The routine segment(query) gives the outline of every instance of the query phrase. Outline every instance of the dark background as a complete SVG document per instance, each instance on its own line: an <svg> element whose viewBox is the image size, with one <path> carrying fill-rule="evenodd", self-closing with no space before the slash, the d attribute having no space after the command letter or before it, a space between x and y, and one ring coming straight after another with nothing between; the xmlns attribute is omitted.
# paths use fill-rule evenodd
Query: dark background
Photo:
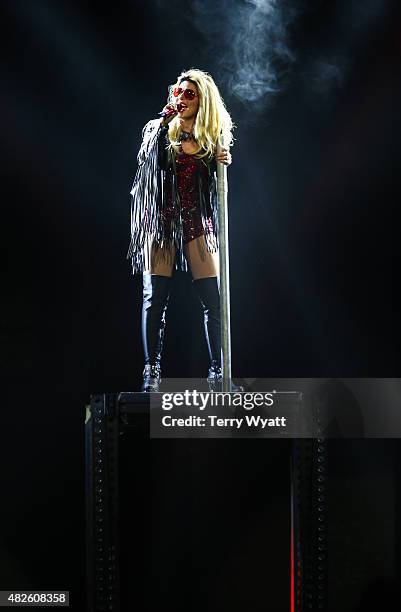
<svg viewBox="0 0 401 612"><path fill-rule="evenodd" d="M83 597L83 432L84 404L92 391L137 390L141 378L142 356L139 328L141 278L132 278L125 256L129 241L129 198L141 128L164 104L167 87L185 67L195 66L213 73L237 127L233 166L229 169L233 367L235 376L264 377L400 376L399 271L399 230L394 215L400 198L400 70L401 24L397 2L293 2L297 12L288 29L288 44L295 56L289 65L278 65L279 91L258 107L237 99L230 90L220 63L226 38L212 48L206 34L196 26L196 3L60 2L3 2L2 35L2 195L4 256L1 329L3 389L1 537L2 587L68 588ZM208 367L200 310L192 291L189 277L179 273L174 278L163 371L166 376L204 376ZM319 57L342 57L334 79L313 68ZM373 18L362 20L365 8Z"/></svg>

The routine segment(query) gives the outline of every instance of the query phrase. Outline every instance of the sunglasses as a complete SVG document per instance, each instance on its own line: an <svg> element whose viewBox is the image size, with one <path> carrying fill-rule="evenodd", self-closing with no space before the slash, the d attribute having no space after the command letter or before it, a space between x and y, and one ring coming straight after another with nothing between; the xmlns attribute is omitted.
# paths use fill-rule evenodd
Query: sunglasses
<svg viewBox="0 0 401 612"><path fill-rule="evenodd" d="M184 89L180 87L176 87L173 91L173 95L174 97L178 97L182 94L183 94L185 99L189 100L193 100L196 96L197 95L195 91L190 89Z"/></svg>

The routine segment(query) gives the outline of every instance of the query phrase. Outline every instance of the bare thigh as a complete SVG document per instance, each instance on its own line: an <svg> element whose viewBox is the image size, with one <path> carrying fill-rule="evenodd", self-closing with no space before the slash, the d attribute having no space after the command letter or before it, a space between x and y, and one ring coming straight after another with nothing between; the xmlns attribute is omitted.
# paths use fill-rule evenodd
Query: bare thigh
<svg viewBox="0 0 401 612"><path fill-rule="evenodd" d="M194 280L210 277L215 277L219 275L219 256L218 252L212 253L208 251L206 246L205 237L202 235L186 244L184 248L186 258Z"/></svg>
<svg viewBox="0 0 401 612"><path fill-rule="evenodd" d="M170 277L172 276L175 259L175 248L173 244L169 242L164 244L162 247L150 241L145 245L144 254L144 274L151 274Z"/></svg>

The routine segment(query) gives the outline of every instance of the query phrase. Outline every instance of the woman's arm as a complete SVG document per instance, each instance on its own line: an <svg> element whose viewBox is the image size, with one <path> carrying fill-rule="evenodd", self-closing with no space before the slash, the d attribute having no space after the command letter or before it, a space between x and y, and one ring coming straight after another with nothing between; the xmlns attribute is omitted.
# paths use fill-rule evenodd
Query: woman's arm
<svg viewBox="0 0 401 612"><path fill-rule="evenodd" d="M148 122L144 127L142 131L142 141L137 157L138 165L141 166L145 162L155 149L158 145L158 142L160 134L160 119L155 119Z"/></svg>
<svg viewBox="0 0 401 612"><path fill-rule="evenodd" d="M138 165L143 165L150 155L155 154L155 150L157 146L157 156L160 168L166 170L167 164L168 131L168 125L170 122L177 114L176 108L171 105L166 105L162 111L163 115L162 119L157 119L149 121L144 127L142 133L142 143L137 157Z"/></svg>

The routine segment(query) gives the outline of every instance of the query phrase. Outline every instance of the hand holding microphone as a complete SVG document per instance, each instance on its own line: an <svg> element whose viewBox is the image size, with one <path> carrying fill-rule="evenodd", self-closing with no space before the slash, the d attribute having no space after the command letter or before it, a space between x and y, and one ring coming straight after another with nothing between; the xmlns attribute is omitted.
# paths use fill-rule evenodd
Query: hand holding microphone
<svg viewBox="0 0 401 612"><path fill-rule="evenodd" d="M162 118L161 125L164 127L166 127L178 113L178 109L175 105L171 104L167 104L159 114Z"/></svg>

